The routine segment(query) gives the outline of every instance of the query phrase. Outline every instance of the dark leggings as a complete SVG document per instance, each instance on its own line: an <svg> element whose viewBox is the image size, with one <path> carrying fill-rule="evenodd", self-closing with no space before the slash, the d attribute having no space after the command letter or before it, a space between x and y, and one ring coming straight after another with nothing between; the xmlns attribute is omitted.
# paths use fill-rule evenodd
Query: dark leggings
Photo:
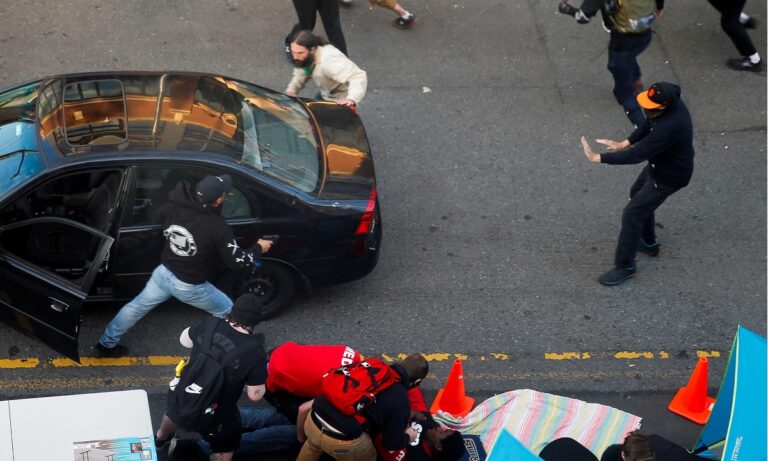
<svg viewBox="0 0 768 461"><path fill-rule="evenodd" d="M320 16L329 42L347 56L347 48L340 21L339 0L293 0L294 7L296 11L299 23L295 24L289 35L286 38L286 42L290 42L291 38L300 30L307 30L311 31L315 28L317 12Z"/></svg>
<svg viewBox="0 0 768 461"><path fill-rule="evenodd" d="M721 27L731 40L742 56L750 56L756 53L756 49L747 33L745 28L739 19L745 4L747 0L708 0L711 5L721 13Z"/></svg>

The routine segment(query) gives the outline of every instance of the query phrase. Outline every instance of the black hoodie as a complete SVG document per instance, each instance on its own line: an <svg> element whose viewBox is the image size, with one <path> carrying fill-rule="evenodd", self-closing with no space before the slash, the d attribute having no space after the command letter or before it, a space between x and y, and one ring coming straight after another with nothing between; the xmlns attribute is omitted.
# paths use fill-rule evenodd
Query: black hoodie
<svg viewBox="0 0 768 461"><path fill-rule="evenodd" d="M252 251L240 248L228 224L218 213L219 209L201 205L196 198L194 190L188 182L180 182L169 195L170 202L164 204L157 210L157 220L162 223L166 243L161 254L161 263L167 268L181 281L192 284L200 284L213 279L217 274L222 262L231 268L246 268L252 266L260 255L260 248L257 244Z"/></svg>
<svg viewBox="0 0 768 461"><path fill-rule="evenodd" d="M680 98L681 91L679 86L668 82L659 82L668 98L666 108L656 117L647 119L627 138L630 143L629 148L613 153L601 154L601 163L614 164L634 164L648 161L650 177L665 185L682 188L688 185L694 169L694 157L692 121L687 108Z"/></svg>

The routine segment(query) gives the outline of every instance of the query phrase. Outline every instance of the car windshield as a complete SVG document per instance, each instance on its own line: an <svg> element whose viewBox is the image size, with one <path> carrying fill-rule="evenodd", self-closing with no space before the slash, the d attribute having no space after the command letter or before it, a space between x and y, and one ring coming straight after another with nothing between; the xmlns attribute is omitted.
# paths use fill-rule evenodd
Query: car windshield
<svg viewBox="0 0 768 461"><path fill-rule="evenodd" d="M265 174L287 183L305 192L312 192L316 190L321 176L321 154L318 140L312 120L304 107L293 99L282 94L227 79L226 83L229 88L240 95L243 141L242 163L258 170Z"/></svg>
<svg viewBox="0 0 768 461"><path fill-rule="evenodd" d="M0 94L0 195L8 192L41 172L44 166L43 160L37 148L35 124L35 106L37 98L39 83L35 83L10 90Z"/></svg>

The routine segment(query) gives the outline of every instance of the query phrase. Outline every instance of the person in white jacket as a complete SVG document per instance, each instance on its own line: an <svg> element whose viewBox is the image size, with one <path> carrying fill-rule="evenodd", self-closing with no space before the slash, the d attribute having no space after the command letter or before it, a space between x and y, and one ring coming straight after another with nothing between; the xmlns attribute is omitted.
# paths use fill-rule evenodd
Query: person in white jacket
<svg viewBox="0 0 768 461"><path fill-rule="evenodd" d="M310 77L319 88L322 99L335 102L342 105L354 107L361 102L365 95L367 87L367 74L339 50L333 46L328 44L326 40L306 30L297 33L290 44L292 61L294 65L293 76L284 93L290 96L297 96Z"/></svg>

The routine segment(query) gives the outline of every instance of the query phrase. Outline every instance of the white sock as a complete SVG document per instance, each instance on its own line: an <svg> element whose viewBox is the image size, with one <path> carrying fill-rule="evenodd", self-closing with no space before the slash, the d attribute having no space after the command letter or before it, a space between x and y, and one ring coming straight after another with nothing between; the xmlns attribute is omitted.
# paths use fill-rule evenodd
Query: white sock
<svg viewBox="0 0 768 461"><path fill-rule="evenodd" d="M411 12L407 11L406 12L406 13L400 16L404 19L409 19L414 16Z"/></svg>
<svg viewBox="0 0 768 461"><path fill-rule="evenodd" d="M756 53L750 56L749 57L750 62L754 64L756 64L760 62L760 57L759 53L756 52Z"/></svg>
<svg viewBox="0 0 768 461"><path fill-rule="evenodd" d="M749 15L741 11L739 21L743 24L745 24L748 20L749 22L750 17Z"/></svg>

